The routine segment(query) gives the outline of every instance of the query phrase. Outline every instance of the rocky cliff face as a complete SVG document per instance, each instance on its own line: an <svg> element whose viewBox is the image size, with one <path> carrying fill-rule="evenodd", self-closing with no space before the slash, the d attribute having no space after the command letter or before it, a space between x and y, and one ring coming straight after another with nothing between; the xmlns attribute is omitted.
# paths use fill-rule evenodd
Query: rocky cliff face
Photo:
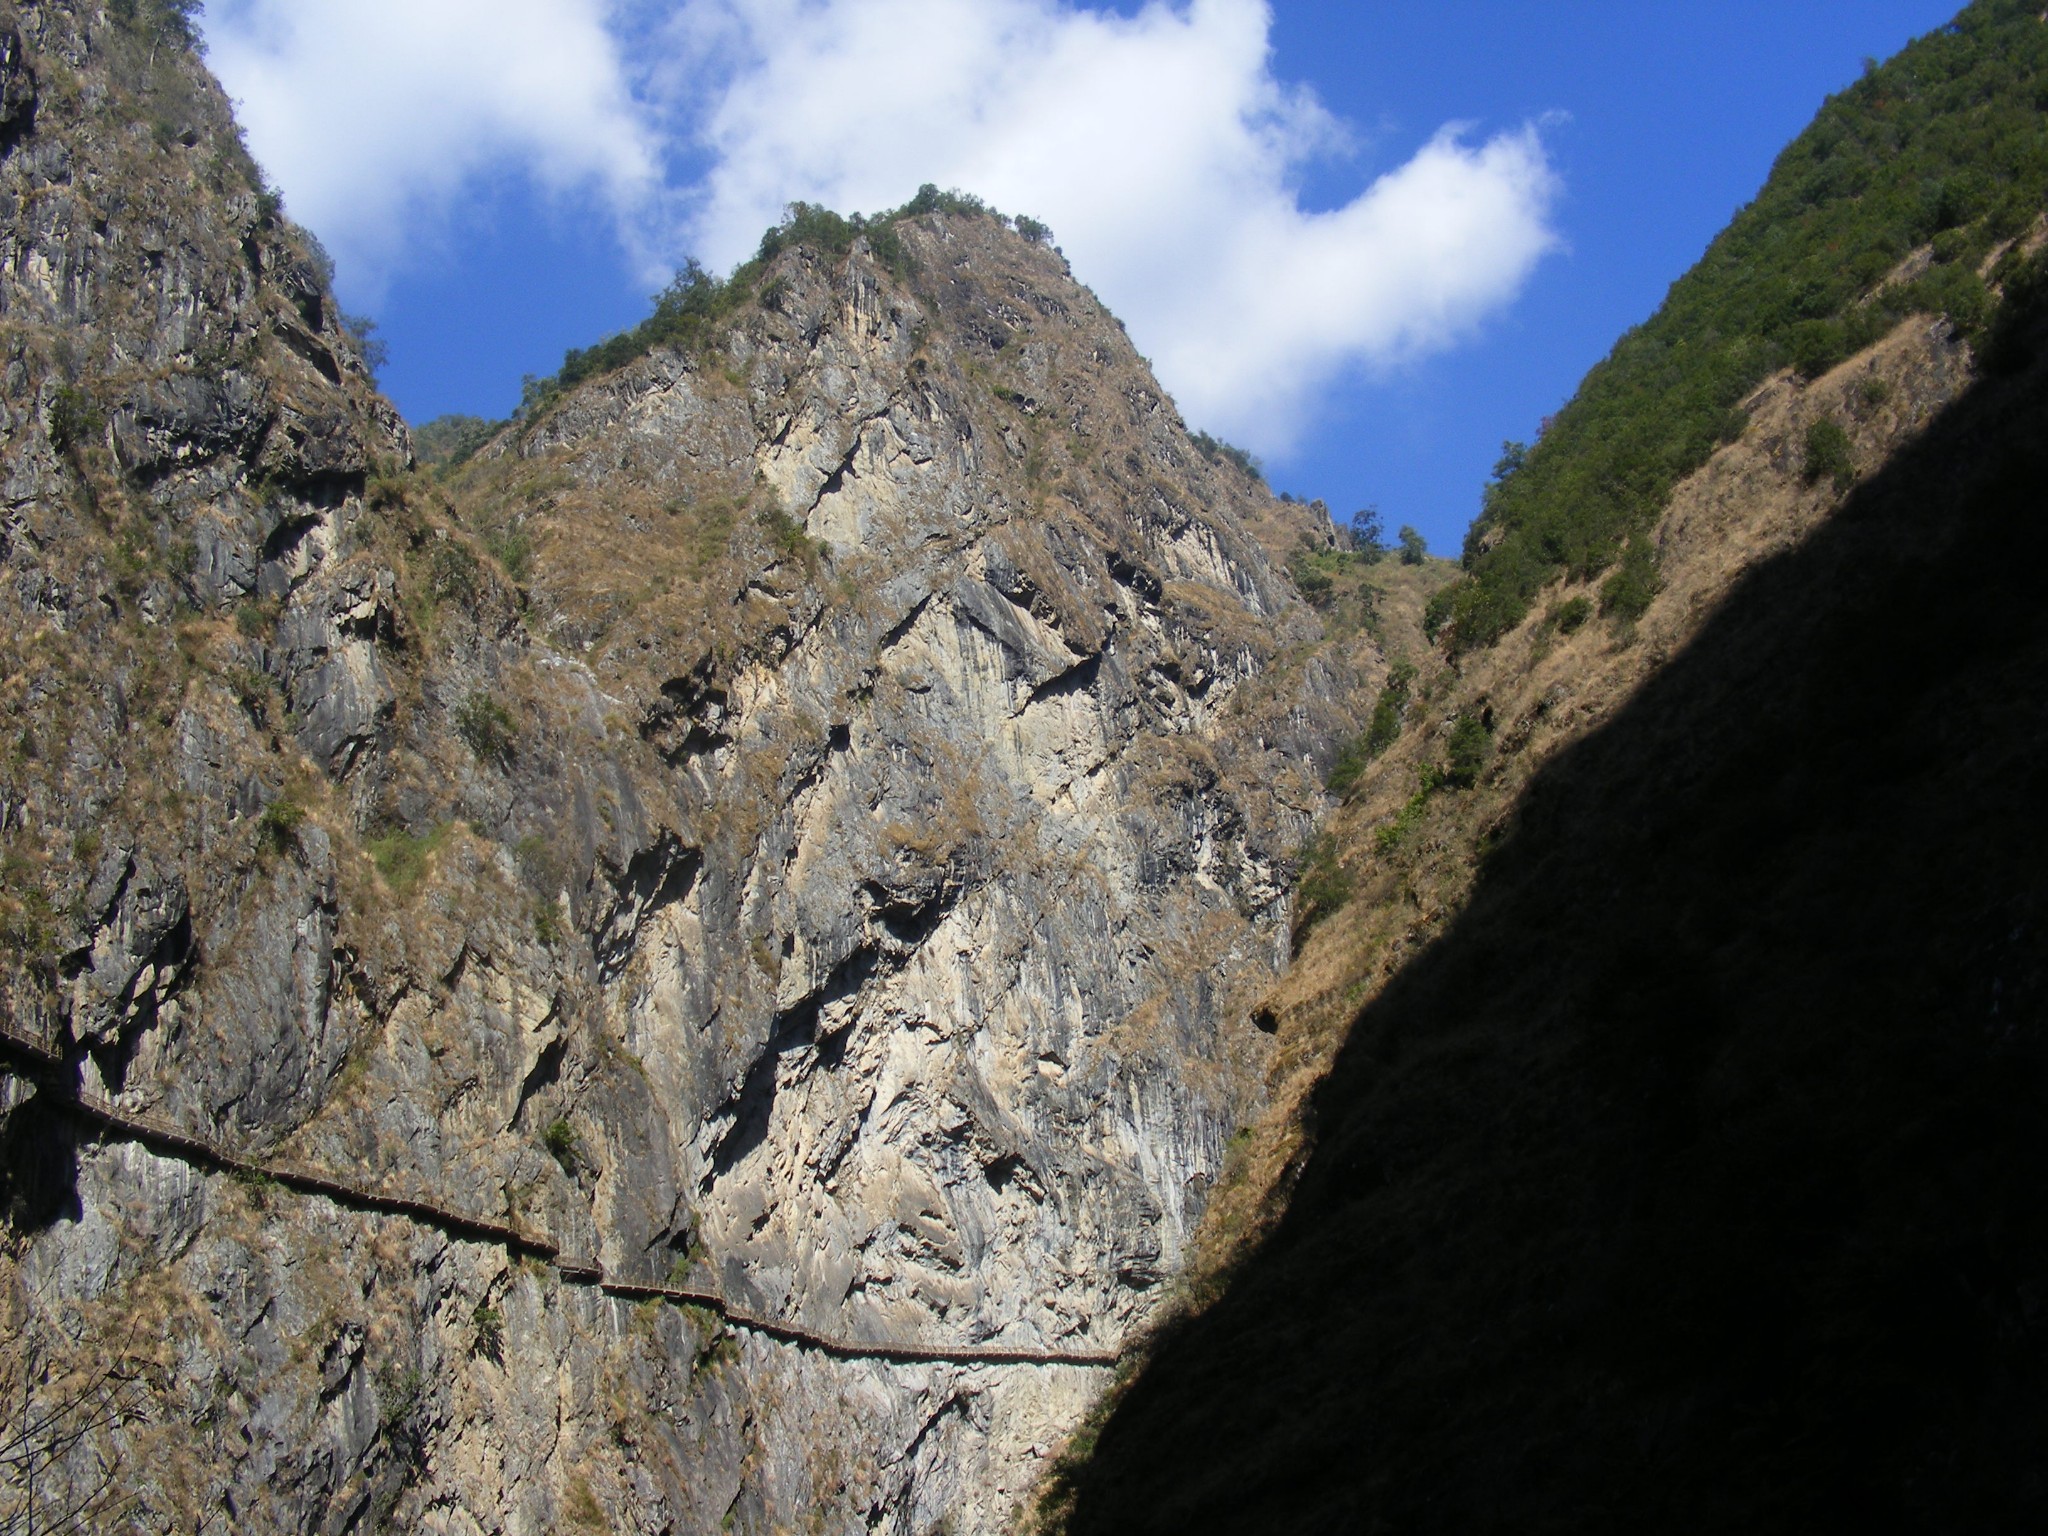
<svg viewBox="0 0 2048 1536"><path fill-rule="evenodd" d="M1119 328L1051 252L973 214L905 219L886 253L788 248L702 347L656 351L501 435L453 481L424 478L328 294L317 250L279 217L169 11L21 3L0 18L0 311L4 332L0 821L7 1023L62 1064L2 1080L12 1386L72 1412L85 1433L44 1472L44 1490L91 1490L101 1467L137 1529L500 1531L994 1530L1102 1384L1096 1366L888 1360L893 1345L1110 1353L1153 1311L1265 1072L1249 1002L1285 961L1290 875L1367 641L1331 649L1277 559L1328 526L1200 454ZM270 1166L535 1235L571 1273L442 1219L306 1194L80 1120L67 1089ZM596 1268L615 1281L682 1285L878 1353L818 1351L586 1283ZM116 1362L112 1411L66 1396L89 1361Z"/></svg>

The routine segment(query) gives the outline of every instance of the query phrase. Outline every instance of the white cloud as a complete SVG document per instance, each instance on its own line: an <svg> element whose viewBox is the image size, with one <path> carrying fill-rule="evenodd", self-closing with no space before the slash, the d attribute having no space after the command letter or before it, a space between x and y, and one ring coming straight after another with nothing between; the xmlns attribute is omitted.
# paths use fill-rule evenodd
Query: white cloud
<svg viewBox="0 0 2048 1536"><path fill-rule="evenodd" d="M1347 369L1385 367L1450 345L1514 297L1539 259L1558 244L1548 218L1557 185L1533 127L1478 142L1452 128L1333 212L1304 212L1293 188L1309 162L1349 147L1343 129L1305 92L1287 89L1270 74L1264 0L1151 1L1133 16L1083 10L1061 0L688 0L670 33L674 73L665 87L713 158L690 223L706 259L720 266L744 254L788 199L870 211L900 203L924 180L961 188L1049 222L1077 271L1125 321L1191 420L1269 452L1282 452L1310 425L1317 395Z"/></svg>
<svg viewBox="0 0 2048 1536"><path fill-rule="evenodd" d="M375 290L423 243L433 244L449 211L482 178L510 170L530 175L556 193L593 192L621 216L629 216L655 199L659 186L659 145L634 102L603 0L212 0L203 16L210 63L233 97L256 158L284 191L293 216L321 234L347 275Z"/></svg>
<svg viewBox="0 0 2048 1536"><path fill-rule="evenodd" d="M555 189L594 191L608 203L629 252L642 267L692 251L720 269L743 257L791 199L868 212L900 204L927 180L1048 221L1078 272L1125 321L1193 422L1276 454L1314 426L1316 399L1346 371L1389 367L1452 345L1512 300L1556 238L1549 218L1558 185L1533 127L1484 139L1450 128L1338 209L1305 212L1294 189L1311 164L1353 152L1345 129L1308 94L1272 77L1265 0L1149 0L1130 16L1059 0L214 0L207 25L212 61L242 105L253 149L359 282L385 275L481 176L521 167ZM702 171L672 185L677 163Z"/></svg>

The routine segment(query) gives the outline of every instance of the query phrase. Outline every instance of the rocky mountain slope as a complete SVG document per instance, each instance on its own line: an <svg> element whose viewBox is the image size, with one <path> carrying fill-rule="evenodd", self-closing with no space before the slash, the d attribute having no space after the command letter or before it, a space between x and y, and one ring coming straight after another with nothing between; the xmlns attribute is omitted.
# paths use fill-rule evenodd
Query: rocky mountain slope
<svg viewBox="0 0 2048 1536"><path fill-rule="evenodd" d="M2037 1528L2047 1244L2026 1179L2042 1159L2042 536L2048 28L2026 4L1986 0L1834 102L1723 241L1491 490L1462 569L1369 564L1179 421L1127 338L1032 225L938 193L874 221L799 207L728 282L685 272L642 328L573 354L512 424L454 423L423 451L379 395L318 251L251 165L174 0L0 0L0 1530L557 1532L1000 1531L1024 1512L1067 1530L1295 1529Z"/></svg>
<svg viewBox="0 0 2048 1536"><path fill-rule="evenodd" d="M1860 299L1883 322L1854 349L1778 366L1737 397L1726 436L1634 528L1649 579L1612 602L1628 567L1512 564L1574 509L1551 495L1642 447L1641 432L1696 405L1684 368L1711 350L1682 326L1755 273L1712 252L1657 320L1625 339L1533 490L1500 494L1439 614L1501 626L1481 639L1448 630L1383 689L1376 728L1303 888L1310 931L1298 962L1262 1004L1278 1026L1270 1102L1206 1211L1186 1309L1054 1478L1044 1524L1077 1533L1249 1526L1275 1530L2021 1530L2044 1516L2036 1456L2048 1387L2039 1298L2048 1282L2048 1237L2028 1185L2048 1119L2040 790L2048 765L2040 503L2048 390L2048 235L2036 205L1957 222L1872 276ZM1894 241L1871 208L1920 210L1928 161L1973 140L1913 98L1923 90L1989 105L2036 98L2048 40L2032 7L1981 4L1847 93L1781 163L1778 177L1857 188L1865 207L1831 214L1774 181L1756 203ZM1845 174L1828 156L1868 110L1888 114L1905 189ZM2039 165L2048 138L2037 114L2004 112L2000 152ZM1981 301L1946 312L1899 297L1968 293ZM1795 239L1749 223L1740 236L1780 250ZM1960 186L1982 169L1966 156L1939 165ZM1670 366L1644 369L1648 336Z"/></svg>
<svg viewBox="0 0 2048 1536"><path fill-rule="evenodd" d="M1284 1114L1244 1151L1245 1181L1215 1203L1248 1242L1210 1274L1207 1308L1170 1332L1064 1479L1061 1529L1168 1532L1211 1521L1308 1531L1343 1523L1438 1529L1806 1531L1841 1522L1900 1531L2025 1530L2044 1514L2034 1451L2048 1416L2048 1365L2039 1310L2048 1246L2031 1185L2048 1119L2040 792L2048 766L2038 507L2048 378L1979 383L1802 542L1764 553L1653 679L1636 686L1597 666L1588 688L1540 679L1502 725L1557 742L1548 760L1431 813L1391 852L1376 837L1403 805L1385 783L1336 832L1357 836L1358 905L1319 935L1276 999Z"/></svg>
<svg viewBox="0 0 2048 1536"><path fill-rule="evenodd" d="M6 467L0 589L4 1257L1 1439L38 1468L0 1517L86 1498L109 1529L450 1532L997 1529L1101 1386L1108 1356L1152 1313L1264 1081L1271 1042L1249 1006L1286 962L1294 854L1322 809L1321 776L1384 665L1370 630L1332 630L1294 594L1284 561L1331 540L1327 520L1202 454L1116 325L1050 250L971 207L918 213L842 243L787 229L706 327L551 396L447 480L424 475L331 298L318 248L279 215L170 4L26 0L0 9L0 448ZM710 1305L627 1300L667 1285Z"/></svg>

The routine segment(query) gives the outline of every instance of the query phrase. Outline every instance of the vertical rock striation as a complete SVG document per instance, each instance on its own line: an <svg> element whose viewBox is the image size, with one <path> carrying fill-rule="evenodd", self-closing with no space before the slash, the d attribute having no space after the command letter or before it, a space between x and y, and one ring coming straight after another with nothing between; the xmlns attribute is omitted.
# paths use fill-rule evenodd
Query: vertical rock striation
<svg viewBox="0 0 2048 1536"><path fill-rule="evenodd" d="M103 1463L141 1527L455 1532L996 1529L1102 1383L1098 1369L850 1359L727 1328L711 1312L621 1301L443 1225L304 1194L99 1135L62 1111L68 1087L252 1158L527 1232L621 1281L687 1284L824 1335L875 1343L1111 1351L1154 1310L1262 1076L1247 1000L1285 961L1290 855L1311 828L1350 676L1279 565L1328 523L1201 454L1120 329L1051 251L976 213L927 213L838 251L789 240L697 346L660 349L537 408L449 480L423 477L328 290L318 246L282 220L170 11L20 3L0 17L1 749L6 1021L64 1064L4 1080L5 1283L18 1372L118 1361L125 1395L46 1470L45 1487L88 1488Z"/></svg>

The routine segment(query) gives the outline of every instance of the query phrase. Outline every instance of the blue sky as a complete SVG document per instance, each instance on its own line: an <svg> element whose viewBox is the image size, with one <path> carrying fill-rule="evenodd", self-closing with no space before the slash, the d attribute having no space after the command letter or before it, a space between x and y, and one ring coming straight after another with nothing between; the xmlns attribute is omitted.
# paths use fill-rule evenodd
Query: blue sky
<svg viewBox="0 0 2048 1536"><path fill-rule="evenodd" d="M1543 262L1515 303L1488 325L1476 343L1418 364L1381 383L1352 383L1335 415L1298 452L1268 466L1276 486L1326 498L1339 513L1377 502L1390 527L1412 522L1439 552L1455 555L1503 439L1529 439L1626 328L1646 318L1736 211L1758 191L1779 151L1809 122L1827 96L1855 81L1866 57L1882 58L1948 21L1959 7L1939 0L1717 0L1708 4L1555 0L1538 6L1499 0L1437 0L1432 5L1283 3L1276 8L1276 72L1312 82L1330 109L1409 143L1448 117L1500 122L1552 111L1569 115L1545 134L1564 189L1555 216L1568 248ZM1343 195L1333 175L1307 185L1310 199Z"/></svg>
<svg viewBox="0 0 2048 1536"><path fill-rule="evenodd" d="M1527 438L1625 328L1648 315L1831 91L1953 13L1941 0L1729 0L1711 5L1440 0L1431 6L1274 0L1205 0L1181 8L1064 5L1060 0L251 0L213 0L207 24L212 53L289 205L337 254L344 302L377 318L390 353L384 385L409 418L509 412L525 374L552 372L564 351L640 319L659 273L690 250L729 264L780 200L799 195L872 208L906 197L919 181L985 178L994 201L1049 218L1078 272L1126 316L1193 420L1260 449L1276 488L1327 499L1340 520L1367 502L1454 554L1503 437ZM316 86L345 71L388 133L335 134Z"/></svg>

